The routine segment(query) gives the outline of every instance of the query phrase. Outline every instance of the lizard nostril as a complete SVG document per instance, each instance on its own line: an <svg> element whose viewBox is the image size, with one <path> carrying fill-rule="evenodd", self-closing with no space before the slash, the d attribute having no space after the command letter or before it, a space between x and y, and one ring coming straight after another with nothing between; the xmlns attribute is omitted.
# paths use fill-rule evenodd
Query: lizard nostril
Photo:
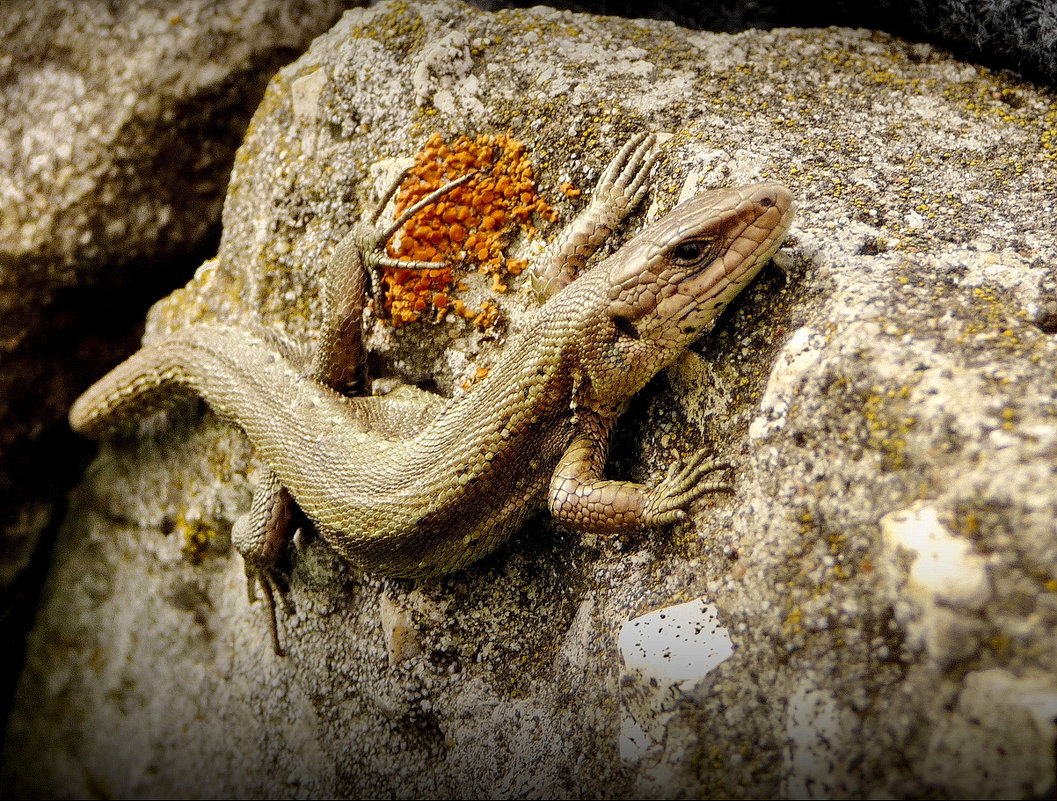
<svg viewBox="0 0 1057 801"><path fill-rule="evenodd" d="M774 206L776 202L775 197L771 194L762 196L759 200L760 205L766 208Z"/></svg>

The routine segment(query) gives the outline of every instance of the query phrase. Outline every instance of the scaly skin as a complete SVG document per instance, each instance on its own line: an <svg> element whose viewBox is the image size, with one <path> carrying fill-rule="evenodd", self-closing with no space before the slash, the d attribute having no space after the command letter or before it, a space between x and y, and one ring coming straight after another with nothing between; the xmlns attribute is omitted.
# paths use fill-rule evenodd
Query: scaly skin
<svg viewBox="0 0 1057 801"><path fill-rule="evenodd" d="M696 453L654 486L601 479L611 428L632 396L689 344L710 329L722 307L749 282L782 242L794 213L790 193L778 184L760 184L708 192L689 200L552 296L507 346L498 364L467 395L449 402L413 436L407 436L407 421L420 422L419 406L391 398L346 398L324 384L316 374L348 375L343 367L307 370L279 351L269 337L222 324L192 325L140 350L77 399L69 418L74 429L97 438L179 390L202 396L218 414L242 428L264 462L339 554L361 568L393 576L419 577L456 571L496 547L530 515L546 506L560 523L582 531L615 533L682 520L689 503L721 486L701 479L719 466ZM653 161L652 142L639 137L635 156L622 151L625 164L608 182L622 185L624 209L605 223L619 221L642 196L642 178ZM364 270L363 260L344 256L348 270ZM564 265L543 279L566 283Z"/></svg>

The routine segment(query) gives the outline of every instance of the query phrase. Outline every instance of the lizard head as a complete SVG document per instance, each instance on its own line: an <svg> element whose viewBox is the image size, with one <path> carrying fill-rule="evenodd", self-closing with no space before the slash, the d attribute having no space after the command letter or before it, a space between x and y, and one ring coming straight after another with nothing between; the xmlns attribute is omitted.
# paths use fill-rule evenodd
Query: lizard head
<svg viewBox="0 0 1057 801"><path fill-rule="evenodd" d="M795 210L790 191L777 183L760 183L737 188L708 191L687 201L640 233L597 269L607 286L608 302L603 313L611 329L612 344L606 358L611 378L622 384L617 394L633 393L698 337L710 329L726 304L751 281L784 240Z"/></svg>

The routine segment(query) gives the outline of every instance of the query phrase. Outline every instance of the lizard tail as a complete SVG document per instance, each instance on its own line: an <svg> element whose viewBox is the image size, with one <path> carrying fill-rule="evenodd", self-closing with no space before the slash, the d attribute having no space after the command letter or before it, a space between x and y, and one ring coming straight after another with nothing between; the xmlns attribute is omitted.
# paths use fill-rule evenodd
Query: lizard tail
<svg viewBox="0 0 1057 801"><path fill-rule="evenodd" d="M252 384L253 377L276 369L296 372L300 360L273 334L263 329L253 331L224 325L206 324L181 329L138 351L86 390L74 403L69 414L70 425L75 431L95 439L120 431L142 418L160 411L167 411L195 396L202 397L224 416L230 416L233 407L247 404L251 392L240 390L240 380Z"/></svg>
<svg viewBox="0 0 1057 801"><path fill-rule="evenodd" d="M140 419L161 411L166 411L194 397L196 393L182 381L179 366L166 363L167 350L141 349L86 390L74 403L69 412L69 422L73 430L95 440L130 427Z"/></svg>

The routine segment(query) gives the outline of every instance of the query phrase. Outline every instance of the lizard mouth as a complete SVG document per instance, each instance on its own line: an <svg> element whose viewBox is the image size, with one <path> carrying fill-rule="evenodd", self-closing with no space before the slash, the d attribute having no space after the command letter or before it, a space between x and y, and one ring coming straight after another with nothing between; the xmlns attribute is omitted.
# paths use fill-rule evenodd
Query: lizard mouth
<svg viewBox="0 0 1057 801"><path fill-rule="evenodd" d="M617 333L630 334L630 325L641 342L640 349L649 344L662 353L676 352L710 328L727 303L747 285L782 244L796 211L790 191L780 184L769 182L705 192L684 202L621 250L624 258L611 263L608 317L615 321Z"/></svg>
<svg viewBox="0 0 1057 801"><path fill-rule="evenodd" d="M742 238L754 239L759 243L753 257L744 259L747 265L751 260L757 268L769 261L784 240L795 215L796 205L789 190L785 186L775 183L761 183L742 188L749 194L745 201L763 210L755 223L742 233Z"/></svg>

